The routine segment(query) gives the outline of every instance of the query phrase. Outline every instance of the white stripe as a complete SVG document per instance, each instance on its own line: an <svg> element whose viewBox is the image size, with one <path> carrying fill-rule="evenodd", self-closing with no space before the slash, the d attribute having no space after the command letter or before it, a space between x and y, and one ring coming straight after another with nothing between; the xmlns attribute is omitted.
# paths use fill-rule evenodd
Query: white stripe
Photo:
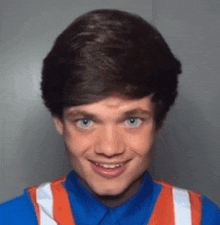
<svg viewBox="0 0 220 225"><path fill-rule="evenodd" d="M40 225L56 225L58 224L54 221L53 214L53 199L50 183L46 183L39 186L37 190L37 203L39 204L40 216Z"/></svg>
<svg viewBox="0 0 220 225"><path fill-rule="evenodd" d="M190 225L192 224L191 215L191 210L189 196L188 191L186 190L174 187L173 188L173 193L174 209L174 213L175 225Z"/></svg>

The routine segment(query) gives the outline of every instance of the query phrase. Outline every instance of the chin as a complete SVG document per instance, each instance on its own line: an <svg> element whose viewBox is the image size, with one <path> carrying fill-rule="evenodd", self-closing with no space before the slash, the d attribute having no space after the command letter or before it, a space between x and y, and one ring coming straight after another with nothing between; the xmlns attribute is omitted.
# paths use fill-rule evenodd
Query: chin
<svg viewBox="0 0 220 225"><path fill-rule="evenodd" d="M122 183L111 181L110 182L106 182L92 183L94 184L90 186L93 192L98 195L102 196L107 195L116 196L121 194L125 192L130 187L129 183Z"/></svg>
<svg viewBox="0 0 220 225"><path fill-rule="evenodd" d="M120 195L125 191L124 189L120 190L121 189L117 189L113 188L115 189L111 189L107 188L109 189L98 189L94 190L95 193L100 196L116 196Z"/></svg>

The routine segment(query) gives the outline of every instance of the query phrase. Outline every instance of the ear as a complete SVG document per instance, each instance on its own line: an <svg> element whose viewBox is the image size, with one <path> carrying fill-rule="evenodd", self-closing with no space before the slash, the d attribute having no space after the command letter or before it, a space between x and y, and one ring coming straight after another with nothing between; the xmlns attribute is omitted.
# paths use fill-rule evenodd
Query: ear
<svg viewBox="0 0 220 225"><path fill-rule="evenodd" d="M64 131L64 126L63 121L59 118L55 116L53 118L53 122L55 126L56 129L60 135L63 135Z"/></svg>

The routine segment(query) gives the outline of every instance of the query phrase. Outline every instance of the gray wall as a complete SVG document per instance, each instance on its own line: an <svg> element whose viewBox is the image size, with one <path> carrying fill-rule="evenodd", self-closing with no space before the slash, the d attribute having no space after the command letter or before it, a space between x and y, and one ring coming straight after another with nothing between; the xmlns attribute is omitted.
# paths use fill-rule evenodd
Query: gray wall
<svg viewBox="0 0 220 225"><path fill-rule="evenodd" d="M1 0L1 10L0 14L1 26L1 49L0 116L0 135L1 139L0 156L0 202L10 197L21 193L22 189L30 185L37 184L67 173L70 169L61 139L54 129L49 114L43 106L40 96L39 85L41 73L42 60L50 49L56 36L75 18L86 11L97 8L116 8L139 14L157 27L163 35L176 55L183 62L183 73L180 78L180 83L179 87L180 93L175 107L171 110L164 128L161 133L156 149L155 162L153 168L155 176L166 179L181 187L197 190L205 194L220 205L220 137L220 110L219 101L220 91L219 87L220 81L219 73L220 67L220 0L139 0L133 1L125 0L121 1L93 0L18 0Z"/></svg>

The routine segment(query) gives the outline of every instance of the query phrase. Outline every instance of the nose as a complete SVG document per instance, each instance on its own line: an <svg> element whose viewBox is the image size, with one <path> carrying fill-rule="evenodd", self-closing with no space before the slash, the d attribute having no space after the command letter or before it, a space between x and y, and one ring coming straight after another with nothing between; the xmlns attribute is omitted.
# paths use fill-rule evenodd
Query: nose
<svg viewBox="0 0 220 225"><path fill-rule="evenodd" d="M107 157L112 157L118 155L123 154L125 150L125 144L124 144L122 135L118 132L117 127L116 127L113 125L109 125L100 130L100 131L97 138L97 144L95 148L95 152L98 154L101 154L106 156Z"/></svg>

